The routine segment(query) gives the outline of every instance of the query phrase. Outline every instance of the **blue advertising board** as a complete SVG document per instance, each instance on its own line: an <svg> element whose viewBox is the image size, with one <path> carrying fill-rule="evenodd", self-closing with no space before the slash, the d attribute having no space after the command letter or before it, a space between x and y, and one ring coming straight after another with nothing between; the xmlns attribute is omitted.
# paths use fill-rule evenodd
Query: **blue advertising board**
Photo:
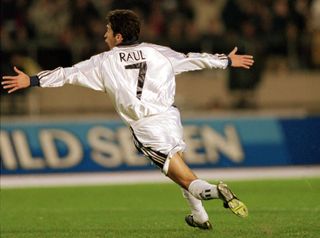
<svg viewBox="0 0 320 238"><path fill-rule="evenodd" d="M0 136L1 174L21 174L44 173L111 171L148 170L156 168L147 159L137 152L132 141L130 130L120 121L91 121L78 122L66 121L62 122L12 123L1 123ZM187 144L187 150L185 154L185 161L193 168L255 167L262 166L276 166L287 165L320 164L320 117L283 119L270 117L266 118L256 117L245 117L247 118L217 119L207 119L187 120L183 121L184 127L184 137Z"/></svg>

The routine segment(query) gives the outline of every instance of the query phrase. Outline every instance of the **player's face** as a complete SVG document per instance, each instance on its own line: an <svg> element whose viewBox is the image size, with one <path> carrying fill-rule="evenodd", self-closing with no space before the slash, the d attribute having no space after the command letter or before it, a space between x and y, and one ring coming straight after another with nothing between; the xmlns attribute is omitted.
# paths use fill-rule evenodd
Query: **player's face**
<svg viewBox="0 0 320 238"><path fill-rule="evenodd" d="M115 46L121 43L123 39L122 38L121 34L118 34L114 35L114 33L112 29L110 24L107 25L107 30L104 36L105 37L105 41L111 50L114 46Z"/></svg>

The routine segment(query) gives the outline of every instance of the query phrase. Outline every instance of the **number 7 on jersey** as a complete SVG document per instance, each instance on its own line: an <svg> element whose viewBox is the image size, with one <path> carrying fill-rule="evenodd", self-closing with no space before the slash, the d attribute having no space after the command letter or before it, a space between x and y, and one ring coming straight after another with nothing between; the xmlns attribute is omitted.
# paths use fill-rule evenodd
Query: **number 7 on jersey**
<svg viewBox="0 0 320 238"><path fill-rule="evenodd" d="M147 70L147 66L146 62L139 62L141 63L130 64L132 65L127 65L126 64L125 69L139 69L138 80L137 86L137 90L136 95L139 100L141 100L142 91L144 83L146 72Z"/></svg>

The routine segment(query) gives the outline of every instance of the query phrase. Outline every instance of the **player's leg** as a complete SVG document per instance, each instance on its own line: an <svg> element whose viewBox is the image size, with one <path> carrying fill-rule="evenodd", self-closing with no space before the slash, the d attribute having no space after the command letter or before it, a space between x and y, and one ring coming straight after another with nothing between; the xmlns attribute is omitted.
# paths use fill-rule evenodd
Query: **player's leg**
<svg viewBox="0 0 320 238"><path fill-rule="evenodd" d="M209 220L208 214L202 204L202 201L196 198L188 191L188 187L191 182L198 179L195 175L184 162L181 162L182 153L176 153L171 159L167 159L164 166L163 171L167 176L182 187L183 196L186 200L191 210L191 214L186 216L185 219L188 225L202 229L212 229L212 226Z"/></svg>
<svg viewBox="0 0 320 238"><path fill-rule="evenodd" d="M209 220L208 214L203 206L202 201L196 198L188 191L182 188L183 197L186 199L191 210L191 214L190 214L185 217L185 220L187 224L193 227L198 227L201 229L209 230L213 228Z"/></svg>
<svg viewBox="0 0 320 238"><path fill-rule="evenodd" d="M182 153L176 153L172 158L168 159L167 164L169 162L168 171L164 171L168 177L178 184L183 188L187 190L195 197L200 200L207 200L217 198L219 198L219 194L216 185L211 184L203 180L197 178L197 177L182 159Z"/></svg>
<svg viewBox="0 0 320 238"><path fill-rule="evenodd" d="M167 171L164 171L167 175L171 179L178 184L183 188L187 190L196 198L200 200L207 200L221 198L224 202L224 206L229 209L235 214L241 217L247 217L248 213L246 206L240 201L230 189L227 185L221 182L217 185L211 184L203 180L197 178L195 174L191 170L185 163L182 158L182 153L177 153L165 163L170 163L167 167Z"/></svg>

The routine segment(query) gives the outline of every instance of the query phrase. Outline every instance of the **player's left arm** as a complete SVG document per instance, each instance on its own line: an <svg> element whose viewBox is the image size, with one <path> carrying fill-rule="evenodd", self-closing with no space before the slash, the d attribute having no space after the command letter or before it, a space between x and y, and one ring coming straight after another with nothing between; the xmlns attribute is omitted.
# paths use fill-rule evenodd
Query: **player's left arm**
<svg viewBox="0 0 320 238"><path fill-rule="evenodd" d="M18 74L14 76L3 76L2 79L3 79L1 83L4 89L8 90L8 93L12 93L12 92L32 86L32 83L29 76L15 66L14 67L14 71Z"/></svg>
<svg viewBox="0 0 320 238"><path fill-rule="evenodd" d="M78 63L70 67L62 68L64 67L59 67L53 70L47 70L39 72L38 74L31 77L16 67L14 67L14 71L18 74L13 76L3 76L2 79L3 79L1 83L4 89L8 90L8 94L9 93L32 86L49 87L60 87L66 84L78 85L100 91L104 91L105 90L103 81L101 76L100 63L102 61L103 54L98 55L94 56L87 60Z"/></svg>

